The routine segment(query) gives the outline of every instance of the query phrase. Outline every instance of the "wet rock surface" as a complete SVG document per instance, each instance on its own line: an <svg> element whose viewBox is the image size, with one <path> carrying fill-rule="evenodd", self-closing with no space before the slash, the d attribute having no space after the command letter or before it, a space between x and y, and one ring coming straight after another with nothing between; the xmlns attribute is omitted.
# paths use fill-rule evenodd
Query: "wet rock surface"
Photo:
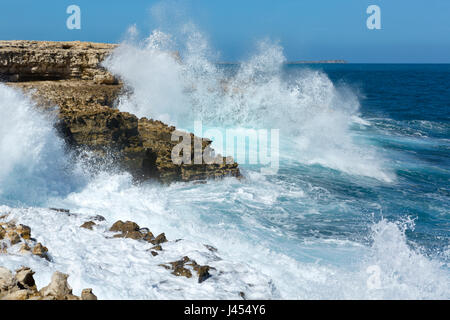
<svg viewBox="0 0 450 320"><path fill-rule="evenodd" d="M173 262L169 262L168 264L162 264L161 266L169 270L172 270L172 274L176 276L183 276L188 278L192 278L192 274L194 271L198 279L198 284L206 280L211 276L209 272L211 267L207 265L201 265L197 264L195 260L190 259L190 258L186 256L181 259Z"/></svg>
<svg viewBox="0 0 450 320"><path fill-rule="evenodd" d="M154 237L153 233L147 228L141 228L135 222L129 221L124 222L119 220L113 224L109 230L109 231L118 233L114 235L114 238L130 238L136 240L140 240L145 241L158 246L156 246L151 249L155 250L162 250L160 244L168 241L166 238L164 232L156 237Z"/></svg>
<svg viewBox="0 0 450 320"><path fill-rule="evenodd" d="M48 260L50 260L48 249L39 242L32 238L31 237L31 228L25 225L18 224L14 221L7 222L0 222L0 254L7 254L11 250L17 245L21 244L19 251L20 254L32 254Z"/></svg>
<svg viewBox="0 0 450 320"><path fill-rule="evenodd" d="M154 256L159 255L157 251L163 251L161 244L169 241L168 240L163 232L155 238L148 228L140 228L137 223L130 221L122 222L124 221L119 220L112 225L109 231L114 232L118 232L113 238L128 238L145 241L152 243L154 246L147 250ZM161 264L160 266L172 271L172 274L178 276L183 276L189 278L193 277L193 273L197 276L198 284L206 280L211 276L209 272L212 267L205 265L200 265L195 261L186 256L181 259L167 264ZM211 246L206 247L211 251L218 250Z"/></svg>

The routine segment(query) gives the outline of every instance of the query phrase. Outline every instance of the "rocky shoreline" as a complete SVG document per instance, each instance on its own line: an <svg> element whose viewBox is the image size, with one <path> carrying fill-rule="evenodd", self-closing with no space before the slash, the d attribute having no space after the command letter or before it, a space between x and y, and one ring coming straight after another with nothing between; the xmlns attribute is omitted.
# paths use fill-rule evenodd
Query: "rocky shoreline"
<svg viewBox="0 0 450 320"><path fill-rule="evenodd" d="M179 141L172 141L172 135L176 130L174 126L169 126L158 120L139 118L127 112L121 112L114 107L114 103L119 95L124 93L124 84L102 67L101 62L118 46L113 44L78 42L0 41L0 80L12 87L21 89L30 96L43 110L53 111L55 106L59 120L57 124L58 131L70 147L75 150L86 149L91 151L100 159L111 152L119 168L130 172L138 180L154 179L166 183L177 181L191 181L230 176L237 177L241 176L237 163L218 155L219 159L212 164L176 164L172 162L171 151L181 140L182 133ZM202 139L202 152L212 152L209 139ZM194 143L192 143L191 159L194 159ZM201 137L195 137L191 134L192 142Z"/></svg>
<svg viewBox="0 0 450 320"><path fill-rule="evenodd" d="M229 277L225 271L207 264L200 264L185 254L174 252L174 247L186 240L181 239L169 240L164 233L156 235L149 228L139 226L136 222L118 220L111 225L102 215L89 216L72 212L66 209L47 208L55 215L61 215L84 222L78 227L78 232L89 232L95 237L99 236L114 245L114 241L125 240L120 242L120 246L134 247L133 241L148 248L143 252L145 259L155 260L154 264L155 268L152 272L165 273L167 278L174 277L189 281L193 280L200 285L212 278L215 283L221 276ZM82 291L80 296L74 295L68 281L69 275L54 270L50 283L39 290L33 278L35 272L28 266L21 263L15 267L15 274L0 264L0 300L98 300L92 288L78 289ZM54 249L48 249L32 238L32 228L18 223L15 216L7 213L0 216L0 246L6 250L0 251L0 256L22 257L31 257L27 261L39 260L52 269L57 268L51 252L58 257L58 252ZM204 249L217 262L222 261L216 248L210 245L203 244ZM235 298L246 299L244 291L238 291ZM24 249L26 245L28 249Z"/></svg>
<svg viewBox="0 0 450 320"><path fill-rule="evenodd" d="M219 155L219 160L213 164L175 164L171 158L172 149L180 142L171 140L176 128L157 120L142 118L115 108L115 101L125 90L126 85L99 65L118 46L111 44L72 42L7 41L0 41L0 82L14 88L22 90L43 111L56 117L55 127L70 149L76 154L88 150L93 158L101 160L108 155L114 159L114 165L131 173L135 179L141 181L151 179L166 183L178 181L196 181L230 176L241 177L237 163ZM55 271L49 285L38 290L29 263L45 264L54 271L59 269L52 255L60 256L61 252L54 248L44 246L46 240L32 238L32 227L19 223L23 218L11 217L8 211L0 216L0 256L16 259L23 258L27 266L14 264L15 273L0 265L0 300L98 300L91 288L83 289L80 296L74 295L68 281L70 270L66 274ZM208 264L199 264L184 252L171 252L171 247L176 246L181 239L169 241L164 234L154 235L149 228L141 227L136 222L119 220L112 224L100 215L85 216L62 209L48 208L48 212L56 216L66 216L71 219L83 219L83 223L73 230L76 234L86 232L91 233L109 241L119 238L126 240L123 245L132 245L128 240L137 241L139 246L150 245L145 251L146 259L153 259L158 272L186 279L194 278L199 284L222 273ZM190 136L192 142L201 140L202 152L212 152L210 141L184 132ZM205 244L203 249L213 256L213 260L221 261L216 255L217 249ZM191 156L194 160L194 142L191 146ZM244 293L239 291L239 297L244 298Z"/></svg>

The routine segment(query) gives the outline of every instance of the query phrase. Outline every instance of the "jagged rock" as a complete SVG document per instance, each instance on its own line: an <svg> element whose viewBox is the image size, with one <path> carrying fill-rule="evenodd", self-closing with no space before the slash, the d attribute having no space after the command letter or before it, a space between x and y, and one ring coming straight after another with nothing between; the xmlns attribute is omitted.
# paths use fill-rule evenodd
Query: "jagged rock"
<svg viewBox="0 0 450 320"><path fill-rule="evenodd" d="M26 267L22 267L22 268L17 270L16 273L15 277L20 287L30 290L34 290L36 289L36 285L33 276L35 274L31 269Z"/></svg>
<svg viewBox="0 0 450 320"><path fill-rule="evenodd" d="M126 221L124 224L123 222L119 220L111 227L110 231L119 231L124 233L137 231L138 233L140 228L139 225L134 222L130 221Z"/></svg>
<svg viewBox="0 0 450 320"><path fill-rule="evenodd" d="M97 296L94 295L91 288L87 288L89 289L83 289L82 292L81 296L81 300L97 300Z"/></svg>
<svg viewBox="0 0 450 320"><path fill-rule="evenodd" d="M32 250L32 254L39 256L48 260L49 260L48 253L48 249L40 243L37 243Z"/></svg>
<svg viewBox="0 0 450 320"><path fill-rule="evenodd" d="M117 232L121 232L113 237L120 238L130 238L135 240L139 240L144 238L144 234L142 234L139 230L139 225L131 221L128 221L124 222L120 220L113 224L113 225L110 229L110 231Z"/></svg>
<svg viewBox="0 0 450 320"><path fill-rule="evenodd" d="M155 251L151 251L149 252L153 255L151 256L156 256L159 254Z"/></svg>
<svg viewBox="0 0 450 320"><path fill-rule="evenodd" d="M23 254L27 254L31 253L46 259L49 260L48 249L40 243L36 243L32 250L30 246L34 244L35 240L31 238L31 228L22 224L16 225L15 221L6 222L0 223L0 254L6 254L7 252L8 245L12 246L21 243L21 248L20 246L19 252ZM3 240L10 240L6 242Z"/></svg>
<svg viewBox="0 0 450 320"><path fill-rule="evenodd" d="M161 245L157 245L151 248L149 249L152 250L162 251L162 249Z"/></svg>
<svg viewBox="0 0 450 320"><path fill-rule="evenodd" d="M198 278L198 282L200 283L209 278L210 276L209 272L210 268L209 266L195 266L194 269L195 270L197 271Z"/></svg>
<svg viewBox="0 0 450 320"><path fill-rule="evenodd" d="M153 235L148 228L141 228L135 222L129 221L124 222L120 220L115 222L110 229L110 231L115 232L120 232L113 237L117 238L130 238L136 240L143 240L149 242L153 244L157 244L155 239ZM167 241L164 234L157 237L158 241L162 241L161 243Z"/></svg>
<svg viewBox="0 0 450 320"><path fill-rule="evenodd" d="M0 300L97 300L97 297L93 294L92 289L83 289L81 297L73 295L72 290L67 281L68 275L56 271L52 276L50 284L38 291L33 277L34 273L29 267L23 267L17 270L15 276L6 268L0 267Z"/></svg>
<svg viewBox="0 0 450 320"><path fill-rule="evenodd" d="M21 248L19 250L20 253L25 254L31 253L31 249L27 243L23 243L21 246Z"/></svg>
<svg viewBox="0 0 450 320"><path fill-rule="evenodd" d="M10 240L11 245L14 245L20 242L21 240L19 234L14 230L9 230L6 234L6 238Z"/></svg>
<svg viewBox="0 0 450 320"><path fill-rule="evenodd" d="M40 294L44 297L49 296L54 297L58 299L64 299L65 296L72 295L72 290L67 281L69 276L60 272L55 272L52 276L50 284L40 290Z"/></svg>
<svg viewBox="0 0 450 320"><path fill-rule="evenodd" d="M85 222L79 227L91 230L93 230L93 226L97 225L96 224L96 223L92 221L89 221Z"/></svg>
<svg viewBox="0 0 450 320"><path fill-rule="evenodd" d="M209 271L211 267L206 265L204 266L198 265L195 261L190 259L189 257L185 256L180 260L169 263L170 267L166 265L160 265L167 269L171 269L173 274L177 276L184 276L188 278L192 278L192 272L185 266L190 266L197 274L199 284L204 281L210 277Z"/></svg>
<svg viewBox="0 0 450 320"><path fill-rule="evenodd" d="M159 235L155 238L156 239L150 242L153 244L159 244L164 243L168 241L165 235L165 233L163 233Z"/></svg>
<svg viewBox="0 0 450 320"><path fill-rule="evenodd" d="M7 269L3 267L0 267L0 294L5 291L9 290L15 283L14 277L10 270Z"/></svg>
<svg viewBox="0 0 450 320"><path fill-rule="evenodd" d="M26 240L30 240L31 234L31 228L27 226L20 224L16 229L16 231L19 235L22 238Z"/></svg>
<svg viewBox="0 0 450 320"><path fill-rule="evenodd" d="M179 141L172 141L172 135L176 129L159 121L145 118L138 119L135 115L113 109L114 101L124 91L121 84L99 64L117 45L74 42L1 41L0 42L0 76L6 81L21 81L8 84L30 93L35 101L43 108L59 106L58 113L60 120L57 125L59 131L68 144L75 149L87 148L91 150L101 159L111 151L117 164L131 173L137 180L156 179L164 183L176 181L195 181L228 176L241 177L238 165L233 161L227 162L225 157L216 156L220 163L212 164L177 164L172 161L172 151ZM204 138L201 142L202 151L211 152L210 141ZM199 141L199 137L189 134L191 138L191 159L194 160L194 140Z"/></svg>
<svg viewBox="0 0 450 320"><path fill-rule="evenodd" d="M99 215L96 215L89 218L95 221L100 221L98 222L106 221L106 220L103 216Z"/></svg>

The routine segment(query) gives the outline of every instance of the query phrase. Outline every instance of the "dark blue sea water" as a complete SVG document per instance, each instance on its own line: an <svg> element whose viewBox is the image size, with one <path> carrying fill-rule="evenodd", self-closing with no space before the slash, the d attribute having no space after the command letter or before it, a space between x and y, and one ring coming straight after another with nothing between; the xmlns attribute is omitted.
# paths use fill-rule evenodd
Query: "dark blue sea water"
<svg viewBox="0 0 450 320"><path fill-rule="evenodd" d="M396 183L384 185L356 185L348 184L342 188L336 183L326 183L328 188L334 189L342 198L353 201L355 212L373 211L369 203L377 203L379 208L377 213L388 219L396 220L407 215L415 219L415 231L407 231L408 238L424 246L430 252L440 252L447 249L450 242L450 81L450 65L432 64L332 64L328 65L309 65L308 67L324 71L335 84L349 86L357 93L360 103L360 116L370 122L370 126L353 126L353 130L369 143L382 150L388 160L387 164L397 176ZM286 72L293 72L302 66L289 65ZM334 228L340 222L331 222L330 228Z"/></svg>

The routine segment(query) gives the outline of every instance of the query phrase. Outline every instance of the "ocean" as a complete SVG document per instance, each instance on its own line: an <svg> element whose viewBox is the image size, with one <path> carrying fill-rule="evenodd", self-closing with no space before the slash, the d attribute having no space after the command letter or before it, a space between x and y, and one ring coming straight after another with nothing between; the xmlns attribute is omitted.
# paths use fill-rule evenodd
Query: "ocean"
<svg viewBox="0 0 450 320"><path fill-rule="evenodd" d="M133 88L133 94L119 98L117 108L140 116L153 117L192 131L195 120L202 121L204 128L279 129L279 169L274 175L261 172L262 165L239 162L244 179L227 178L202 184L184 183L161 185L155 182L136 184L128 173L110 169L94 170L70 155L53 128L53 119L37 110L29 98L0 83L0 214L8 213L19 222L31 227L33 236L49 248L53 261L22 255L0 255L0 265L13 269L25 264L33 269L38 287L46 285L55 270L70 274L69 282L76 293L89 286L100 299L238 299L241 291L250 299L450 299L450 65L416 64L287 64L279 45L262 44L254 55L239 65L215 65L200 45L186 46L182 64L160 49L161 34L156 33L143 45L125 43L103 64ZM109 225L119 219L134 221L156 233L164 232L170 241L163 254L150 258L145 245L130 239L109 239L104 236ZM173 276L158 264L179 259L186 255L217 269L211 278L199 285L195 280ZM78 228L92 214L103 215L108 220L94 232ZM69 209L79 215L70 216L52 211L50 207ZM204 243L218 248L216 253L206 250ZM212 146L223 152L223 146L214 141Z"/></svg>

